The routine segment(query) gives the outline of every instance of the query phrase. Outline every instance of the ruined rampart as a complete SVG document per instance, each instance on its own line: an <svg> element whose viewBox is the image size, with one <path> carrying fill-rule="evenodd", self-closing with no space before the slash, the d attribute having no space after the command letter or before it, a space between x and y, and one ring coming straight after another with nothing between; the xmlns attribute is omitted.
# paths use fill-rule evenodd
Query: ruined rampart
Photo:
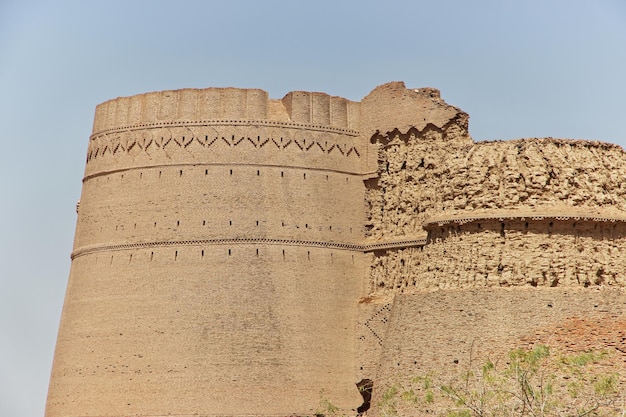
<svg viewBox="0 0 626 417"><path fill-rule="evenodd" d="M534 285L554 286L561 285L623 285L624 245L626 213L625 197L626 189L620 178L626 178L626 161L622 147L596 142L538 139L478 143L453 150L441 138L437 149L434 141L413 135L407 138L397 137L381 145L383 168L379 180L369 189L372 235L411 234L420 229L428 232L428 244L421 248L409 248L377 254L371 276L371 291L412 289L427 290L458 287ZM423 141L431 148L425 153Z"/></svg>

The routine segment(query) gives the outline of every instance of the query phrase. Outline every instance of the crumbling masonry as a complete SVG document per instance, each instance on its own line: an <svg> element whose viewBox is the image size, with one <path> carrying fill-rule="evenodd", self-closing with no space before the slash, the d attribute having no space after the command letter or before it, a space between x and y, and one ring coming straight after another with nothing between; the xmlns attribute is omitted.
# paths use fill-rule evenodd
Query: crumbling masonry
<svg viewBox="0 0 626 417"><path fill-rule="evenodd" d="M468 132L468 115L444 102L435 88L409 89L396 81L376 88L359 103L321 93L292 92L274 101L263 90L222 88L165 91L115 99L98 105L89 144L69 280L56 349L46 412L47 417L196 416L285 416L314 414L323 395L347 413L363 404L355 383L372 379L375 397L393 381L433 369L455 371L472 355L493 355L532 341L553 342L569 350L604 349L624 356L626 335L626 155L621 147L607 143L546 138L474 143ZM578 326L570 337L561 330ZM616 370L624 374L624 360Z"/></svg>

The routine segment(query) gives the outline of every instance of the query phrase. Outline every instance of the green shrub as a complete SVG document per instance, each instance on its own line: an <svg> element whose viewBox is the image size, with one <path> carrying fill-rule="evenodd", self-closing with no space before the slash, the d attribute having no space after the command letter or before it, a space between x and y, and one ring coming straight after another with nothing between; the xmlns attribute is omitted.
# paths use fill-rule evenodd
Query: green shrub
<svg viewBox="0 0 626 417"><path fill-rule="evenodd" d="M384 417L398 416L400 407L408 415L438 411L440 416L451 417L527 417L570 416L574 417L593 416L625 416L623 393L619 393L619 379L617 373L606 373L606 361L609 355L605 352L586 352L574 355L554 354L547 345L539 345L531 349L518 349L511 351L502 366L489 360L478 366L471 366L458 376L453 378L432 374L414 377L405 385L397 384L390 387L384 392L378 405L380 414Z"/></svg>

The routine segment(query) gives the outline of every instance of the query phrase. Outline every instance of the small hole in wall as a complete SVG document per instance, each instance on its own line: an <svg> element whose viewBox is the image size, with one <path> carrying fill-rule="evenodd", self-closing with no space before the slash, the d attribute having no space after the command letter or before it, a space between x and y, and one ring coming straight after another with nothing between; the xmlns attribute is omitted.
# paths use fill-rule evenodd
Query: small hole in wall
<svg viewBox="0 0 626 417"><path fill-rule="evenodd" d="M370 379L363 379L356 384L356 385L360 394L363 399L363 404L357 408L357 412L359 415L365 412L370 409L371 404L371 400L373 388L373 381Z"/></svg>
<svg viewBox="0 0 626 417"><path fill-rule="evenodd" d="M204 258L204 250L201 250L201 258Z"/></svg>
<svg viewBox="0 0 626 417"><path fill-rule="evenodd" d="M178 255L178 251L175 251L174 261L175 260L176 260Z"/></svg>
<svg viewBox="0 0 626 417"><path fill-rule="evenodd" d="M257 170L257 176L260 176L260 170Z"/></svg>
<svg viewBox="0 0 626 417"><path fill-rule="evenodd" d="M180 170L179 173L179 177L182 177L183 171L184 170Z"/></svg>
<svg viewBox="0 0 626 417"><path fill-rule="evenodd" d="M259 221L257 219L256 224L257 227L259 225Z"/></svg>
<svg viewBox="0 0 626 417"><path fill-rule="evenodd" d="M206 220L203 220L202 223L203 226L206 225Z"/></svg>
<svg viewBox="0 0 626 417"><path fill-rule="evenodd" d="M329 226L329 231L332 231L332 226L333 225Z"/></svg>
<svg viewBox="0 0 626 417"><path fill-rule="evenodd" d="M129 265L131 263L132 259L132 254L130 254L129 257Z"/></svg>
<svg viewBox="0 0 626 417"><path fill-rule="evenodd" d="M161 178L162 173L163 172L159 171L158 177Z"/></svg>
<svg viewBox="0 0 626 417"><path fill-rule="evenodd" d="M285 172L281 171L281 177L284 177L284 173Z"/></svg>
<svg viewBox="0 0 626 417"><path fill-rule="evenodd" d="M230 175L234 174L233 173L233 171L231 168L230 170Z"/></svg>
<svg viewBox="0 0 626 417"><path fill-rule="evenodd" d="M177 224L177 227L180 226L180 221L178 220L176 224Z"/></svg>
<svg viewBox="0 0 626 417"><path fill-rule="evenodd" d="M306 179L306 173L303 174L303 179Z"/></svg>
<svg viewBox="0 0 626 417"><path fill-rule="evenodd" d="M150 261L152 261L154 256L154 252L151 252L150 257Z"/></svg>
<svg viewBox="0 0 626 417"><path fill-rule="evenodd" d="M140 179L142 179L142 172L140 172Z"/></svg>
<svg viewBox="0 0 626 417"><path fill-rule="evenodd" d="M307 251L307 258L310 262L310 251Z"/></svg>
<svg viewBox="0 0 626 417"><path fill-rule="evenodd" d="M230 248L229 250L228 248L228 255L231 256L231 252L232 253Z"/></svg>
<svg viewBox="0 0 626 417"><path fill-rule="evenodd" d="M229 225L232 226L232 220L229 220Z"/></svg>
<svg viewBox="0 0 626 417"><path fill-rule="evenodd" d="M285 251L283 248L282 252L282 256L284 260L285 258Z"/></svg>
<svg viewBox="0 0 626 417"><path fill-rule="evenodd" d="M155 222L154 221L154 226L152 227L156 227L157 223Z"/></svg>
<svg viewBox="0 0 626 417"><path fill-rule="evenodd" d="M205 169L205 176L208 175L208 169Z"/></svg>
<svg viewBox="0 0 626 417"><path fill-rule="evenodd" d="M257 247L256 251L256 255L258 258L259 254L259 250Z"/></svg>

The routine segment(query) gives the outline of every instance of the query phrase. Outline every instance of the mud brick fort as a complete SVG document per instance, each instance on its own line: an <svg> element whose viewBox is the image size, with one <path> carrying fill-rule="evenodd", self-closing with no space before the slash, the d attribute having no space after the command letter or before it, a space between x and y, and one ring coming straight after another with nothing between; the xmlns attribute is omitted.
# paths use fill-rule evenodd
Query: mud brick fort
<svg viewBox="0 0 626 417"><path fill-rule="evenodd" d="M197 416L274 416L313 415L318 407L321 391L348 415L364 403L355 383L373 380L372 414L381 392L393 381L435 369L453 372L466 365L470 355L492 355L536 341L569 350L604 349L615 355L616 371L626 376L626 155L621 147L603 142L546 138L474 143L468 132L468 114L444 102L435 88L408 89L399 81L379 86L359 102L325 94L295 91L276 101L259 89L214 88L156 92L111 100L98 106L89 143L69 279L48 394L46 417Z"/></svg>

